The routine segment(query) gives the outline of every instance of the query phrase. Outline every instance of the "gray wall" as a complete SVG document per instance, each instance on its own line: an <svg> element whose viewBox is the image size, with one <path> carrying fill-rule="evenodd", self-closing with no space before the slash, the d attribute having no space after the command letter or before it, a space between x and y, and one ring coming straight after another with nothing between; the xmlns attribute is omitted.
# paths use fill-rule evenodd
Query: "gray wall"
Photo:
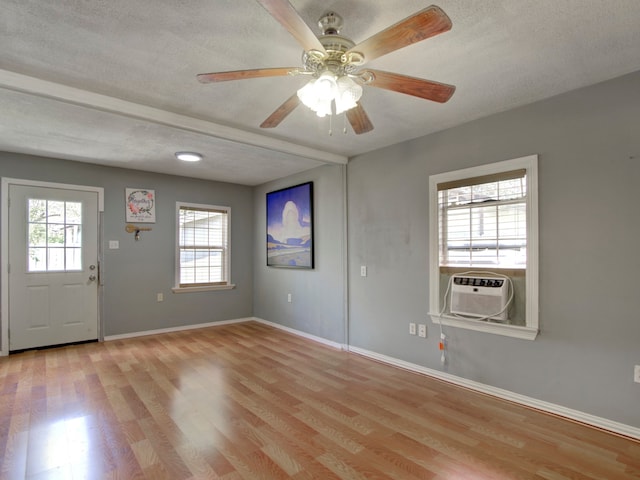
<svg viewBox="0 0 640 480"><path fill-rule="evenodd" d="M254 212L255 218L254 313L256 317L339 343L346 343L345 332L345 239L344 190L346 167L328 165L257 187L254 193ZM266 267L266 193L313 180L314 198L314 222L315 268L311 270ZM292 303L287 302L287 293L292 293Z"/></svg>
<svg viewBox="0 0 640 480"><path fill-rule="evenodd" d="M640 384L633 383L633 366L640 363L640 275L638 192L640 177L640 72L586 88L352 159L348 165L350 333L351 345L563 406L640 428ZM534 342L447 327L449 363L443 368L439 359L437 327L428 320L428 175L534 154L539 154L540 310L540 334ZM408 322L428 323L428 339L408 335ZM368 265L368 278L359 277L359 265Z"/></svg>
<svg viewBox="0 0 640 480"><path fill-rule="evenodd" d="M640 72L352 159L347 167L327 166L254 188L11 154L0 154L0 176L105 187L104 241L120 240L120 251L105 251L104 323L109 335L254 316L340 343L345 343L487 384L640 428L640 385L632 382L633 364L640 364L640 298L636 276L640 269L637 187L640 177ZM540 334L534 342L447 327L449 339L449 364L440 366L437 329L428 319L428 178L431 174L533 154L539 154L540 214ZM232 281L237 284L236 290L178 295L169 293L173 284L175 201L229 205L232 209ZM267 192L308 181L314 181L316 269L295 270L266 267L265 196ZM158 221L138 244L124 230L124 188L128 186L155 188L158 202ZM408 335L408 322L428 323L428 339ZM345 199L348 203L349 264L345 264ZM368 266L368 277L359 277L360 265ZM348 285L349 326L344 312ZM154 299L157 292L166 294L163 304Z"/></svg>
<svg viewBox="0 0 640 480"><path fill-rule="evenodd" d="M225 183L214 182L44 158L0 152L0 177L5 177L102 187L105 191L104 234L104 279L102 316L105 335L115 335L247 317L252 316L253 276L253 205L252 188ZM173 294L175 257L176 201L231 206L231 237L232 243L231 280L237 287L231 290L178 294ZM155 189L157 204L157 219L150 232L141 232L141 241L135 242L132 234L125 233L125 187L137 187ZM119 240L119 250L108 250L108 240ZM164 293L164 302L156 302L156 293Z"/></svg>

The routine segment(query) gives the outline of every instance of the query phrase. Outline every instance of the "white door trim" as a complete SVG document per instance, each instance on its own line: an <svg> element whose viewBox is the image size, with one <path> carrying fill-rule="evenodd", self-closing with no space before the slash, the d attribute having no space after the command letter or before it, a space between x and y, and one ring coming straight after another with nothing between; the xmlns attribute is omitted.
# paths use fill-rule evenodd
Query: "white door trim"
<svg viewBox="0 0 640 480"><path fill-rule="evenodd" d="M9 252L8 248L9 232L9 185L30 186L96 192L98 196L98 221L100 222L102 216L100 215L104 210L104 188L100 187L65 184L3 177L1 182L0 215L1 220L0 229L0 242L1 246L0 255L0 332L1 339L0 348L0 356L5 356L9 354L9 290L8 286L9 272ZM98 252L100 264L102 262L102 250L101 225L99 224ZM100 338L102 334L100 309L98 307L98 326ZM98 298L98 303L100 306L102 292L99 287Z"/></svg>

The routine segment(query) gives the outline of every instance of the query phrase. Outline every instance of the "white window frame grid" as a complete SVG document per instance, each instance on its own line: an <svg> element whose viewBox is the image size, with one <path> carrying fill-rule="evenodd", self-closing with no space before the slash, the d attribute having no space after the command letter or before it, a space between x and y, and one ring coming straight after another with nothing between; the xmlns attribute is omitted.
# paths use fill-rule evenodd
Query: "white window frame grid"
<svg viewBox="0 0 640 480"><path fill-rule="evenodd" d="M84 206L82 202L72 202L65 200L59 200L35 198L30 198L27 208L28 217L26 221L28 242L27 249L27 257L28 263L25 270L29 273L49 273L78 272L82 271L83 259L82 243L83 211ZM44 202L44 217L39 220L31 220L32 202ZM30 261L32 253L36 249L45 255L44 268L35 268ZM44 229L44 242L39 244L31 244L32 230L36 225ZM80 216L77 222L73 223L68 221L68 204L79 204ZM56 226L63 231L64 241L61 243L54 243L49 241L52 230ZM62 204L61 218L53 219L49 209L52 203ZM54 252L62 256L62 268L53 268L51 257ZM70 265L69 254L76 258L76 263Z"/></svg>
<svg viewBox="0 0 640 480"><path fill-rule="evenodd" d="M225 290L235 288L231 281L231 211L230 207L183 202L176 202L176 225L175 229L176 239L175 272L175 287L171 290L175 293L182 293L217 290ZM181 249L180 238L180 212L184 209L189 209L203 211L221 212L226 214L226 220L227 224L226 233L226 245L222 245L223 249L222 259L223 281L218 283L210 283L181 285L180 264Z"/></svg>
<svg viewBox="0 0 640 480"><path fill-rule="evenodd" d="M539 326L538 313L538 179L537 169L538 155L528 156L430 176L429 181L429 252L430 256L429 277L429 299L430 309L429 314L433 323L518 338L532 340L536 338ZM525 326L495 323L455 317L445 313L441 315L444 291L440 289L440 235L438 193L438 184L488 175L494 175L525 168L527 199L526 207L527 223L527 254L525 275L526 289ZM498 272L500 268L486 267Z"/></svg>

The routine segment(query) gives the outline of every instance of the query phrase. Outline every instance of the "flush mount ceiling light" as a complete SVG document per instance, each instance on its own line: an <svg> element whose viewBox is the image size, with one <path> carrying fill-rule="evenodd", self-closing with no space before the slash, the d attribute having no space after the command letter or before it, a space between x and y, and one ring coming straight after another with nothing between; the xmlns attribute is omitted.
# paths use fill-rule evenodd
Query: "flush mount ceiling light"
<svg viewBox="0 0 640 480"><path fill-rule="evenodd" d="M264 68L199 74L196 78L203 83L293 75L307 75L313 78L281 105L261 124L260 128L275 128L300 104L307 106L322 117L345 112L345 123L349 123L357 135L369 132L374 128L360 101L364 87L375 87L441 103L447 102L455 90L455 86L396 73L362 67L365 63L397 50L450 30L452 25L450 19L439 7L432 5L379 32L358 44L339 34L343 24L341 17L334 12L327 12L317 21L323 33L317 37L296 11L288 0L256 0L303 46L302 68L290 67Z"/></svg>
<svg viewBox="0 0 640 480"><path fill-rule="evenodd" d="M200 154L196 152L176 152L175 154L176 158L182 161L189 162L197 162L202 160L204 157Z"/></svg>

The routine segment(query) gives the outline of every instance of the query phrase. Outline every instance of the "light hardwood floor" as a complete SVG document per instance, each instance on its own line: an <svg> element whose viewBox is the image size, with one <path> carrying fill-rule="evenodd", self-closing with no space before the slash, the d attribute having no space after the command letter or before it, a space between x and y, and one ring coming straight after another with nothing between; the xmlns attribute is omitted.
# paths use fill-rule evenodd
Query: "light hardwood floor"
<svg viewBox="0 0 640 480"><path fill-rule="evenodd" d="M0 479L227 479L439 479L497 480L526 479L640 479L640 443L337 350L258 323L247 323L21 353L0 359Z"/></svg>

